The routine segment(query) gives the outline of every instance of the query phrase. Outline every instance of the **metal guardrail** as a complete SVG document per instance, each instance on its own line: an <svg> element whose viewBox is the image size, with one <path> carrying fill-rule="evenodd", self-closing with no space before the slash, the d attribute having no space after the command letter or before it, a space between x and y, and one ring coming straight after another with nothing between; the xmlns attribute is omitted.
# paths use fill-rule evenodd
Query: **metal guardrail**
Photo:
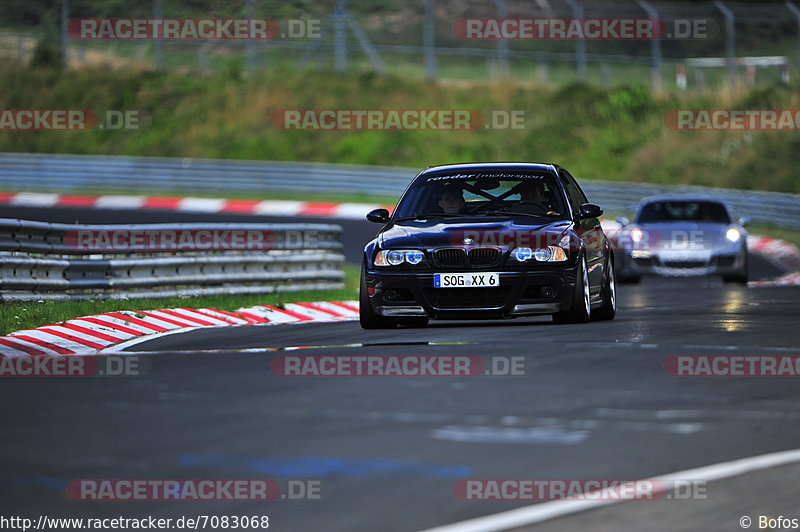
<svg viewBox="0 0 800 532"><path fill-rule="evenodd" d="M368 194L398 196L420 169L396 167L302 163L165 158L26 154L7 154L0 154L0 188L12 190L34 190L51 192L85 190L148 193L171 191L198 191L223 194L227 191L266 191L337 192L349 194ZM603 206L606 211L619 213L629 211L645 196L663 193L688 192L712 195L729 203L739 216L748 216L755 222L800 229L800 195L794 194L735 190L696 186L672 186L641 183L603 181L581 179L581 184L590 200Z"/></svg>
<svg viewBox="0 0 800 532"><path fill-rule="evenodd" d="M132 225L69 225L0 218L0 300L145 298L204 295L264 293L343 288L341 226L326 224L154 224Z"/></svg>

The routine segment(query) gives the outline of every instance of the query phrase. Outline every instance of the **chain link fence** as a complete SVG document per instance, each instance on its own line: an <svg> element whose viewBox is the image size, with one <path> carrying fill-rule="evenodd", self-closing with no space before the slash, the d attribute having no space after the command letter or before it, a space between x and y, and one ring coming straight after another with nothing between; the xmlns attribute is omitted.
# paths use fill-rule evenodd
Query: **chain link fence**
<svg viewBox="0 0 800 532"><path fill-rule="evenodd" d="M200 72L224 69L242 71L293 69L379 72L405 77L426 77L430 79L506 79L559 83L580 80L605 85L639 82L667 89L701 89L735 83L763 83L788 82L800 56L800 9L791 2L692 2L553 0L423 0L412 1L336 0L281 2L274 0L244 0L229 2L174 0L152 0L133 4L90 0L63 0L41 8L18 0L7 0L0 10L0 54L10 60L28 64L35 55L38 43L50 43L71 67L94 65ZM67 31L70 19L183 19L200 17L222 19L262 18L276 21L281 31L269 40L152 39L140 40L80 40ZM487 40L466 38L458 29L465 19L656 19L661 29L658 39L603 38L586 40L566 38ZM745 59L771 57L772 61Z"/></svg>

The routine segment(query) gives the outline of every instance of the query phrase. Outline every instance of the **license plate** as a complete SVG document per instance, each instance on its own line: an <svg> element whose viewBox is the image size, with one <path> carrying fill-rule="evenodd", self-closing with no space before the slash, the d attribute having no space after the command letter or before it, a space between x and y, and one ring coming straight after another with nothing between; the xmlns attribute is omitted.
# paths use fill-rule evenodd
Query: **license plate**
<svg viewBox="0 0 800 532"><path fill-rule="evenodd" d="M439 288L462 287L495 287L499 286L499 273L471 273L443 274L439 274L434 274L434 287Z"/></svg>

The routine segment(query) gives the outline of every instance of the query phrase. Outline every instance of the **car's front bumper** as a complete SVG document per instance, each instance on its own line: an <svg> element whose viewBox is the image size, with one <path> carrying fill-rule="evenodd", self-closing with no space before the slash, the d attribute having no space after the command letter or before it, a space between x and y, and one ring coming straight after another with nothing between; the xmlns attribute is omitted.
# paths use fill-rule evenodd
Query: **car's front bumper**
<svg viewBox="0 0 800 532"><path fill-rule="evenodd" d="M431 319L493 319L542 314L551 314L569 309L573 298L576 277L574 267L566 265L557 269L514 271L492 270L500 273L500 283L498 287L484 288L435 288L433 278L435 272L395 272L373 269L365 272L370 304L378 315L396 317L427 317Z"/></svg>
<svg viewBox="0 0 800 532"><path fill-rule="evenodd" d="M712 250L702 252L678 254L655 251L636 251L626 250L617 256L618 270L623 276L642 276L651 275L685 277L692 276L707 276L716 275L725 276L742 274L746 267L746 252L740 251L722 250L718 251Z"/></svg>

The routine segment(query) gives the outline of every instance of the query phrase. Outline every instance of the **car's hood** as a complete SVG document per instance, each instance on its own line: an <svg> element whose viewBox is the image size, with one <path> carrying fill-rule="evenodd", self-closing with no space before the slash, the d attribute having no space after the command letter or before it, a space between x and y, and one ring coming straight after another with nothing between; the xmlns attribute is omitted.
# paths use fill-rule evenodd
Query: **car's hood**
<svg viewBox="0 0 800 532"><path fill-rule="evenodd" d="M429 249L441 247L470 245L477 246L491 246L505 248L527 245L548 241L552 243L556 242L559 236L572 227L572 222L568 220L543 221L536 219L526 220L501 218L489 220L482 218L471 219L466 218L456 221L449 219L434 219L423 221L405 221L394 225L380 234L378 243L381 248L399 249L406 247L416 249L422 248Z"/></svg>

